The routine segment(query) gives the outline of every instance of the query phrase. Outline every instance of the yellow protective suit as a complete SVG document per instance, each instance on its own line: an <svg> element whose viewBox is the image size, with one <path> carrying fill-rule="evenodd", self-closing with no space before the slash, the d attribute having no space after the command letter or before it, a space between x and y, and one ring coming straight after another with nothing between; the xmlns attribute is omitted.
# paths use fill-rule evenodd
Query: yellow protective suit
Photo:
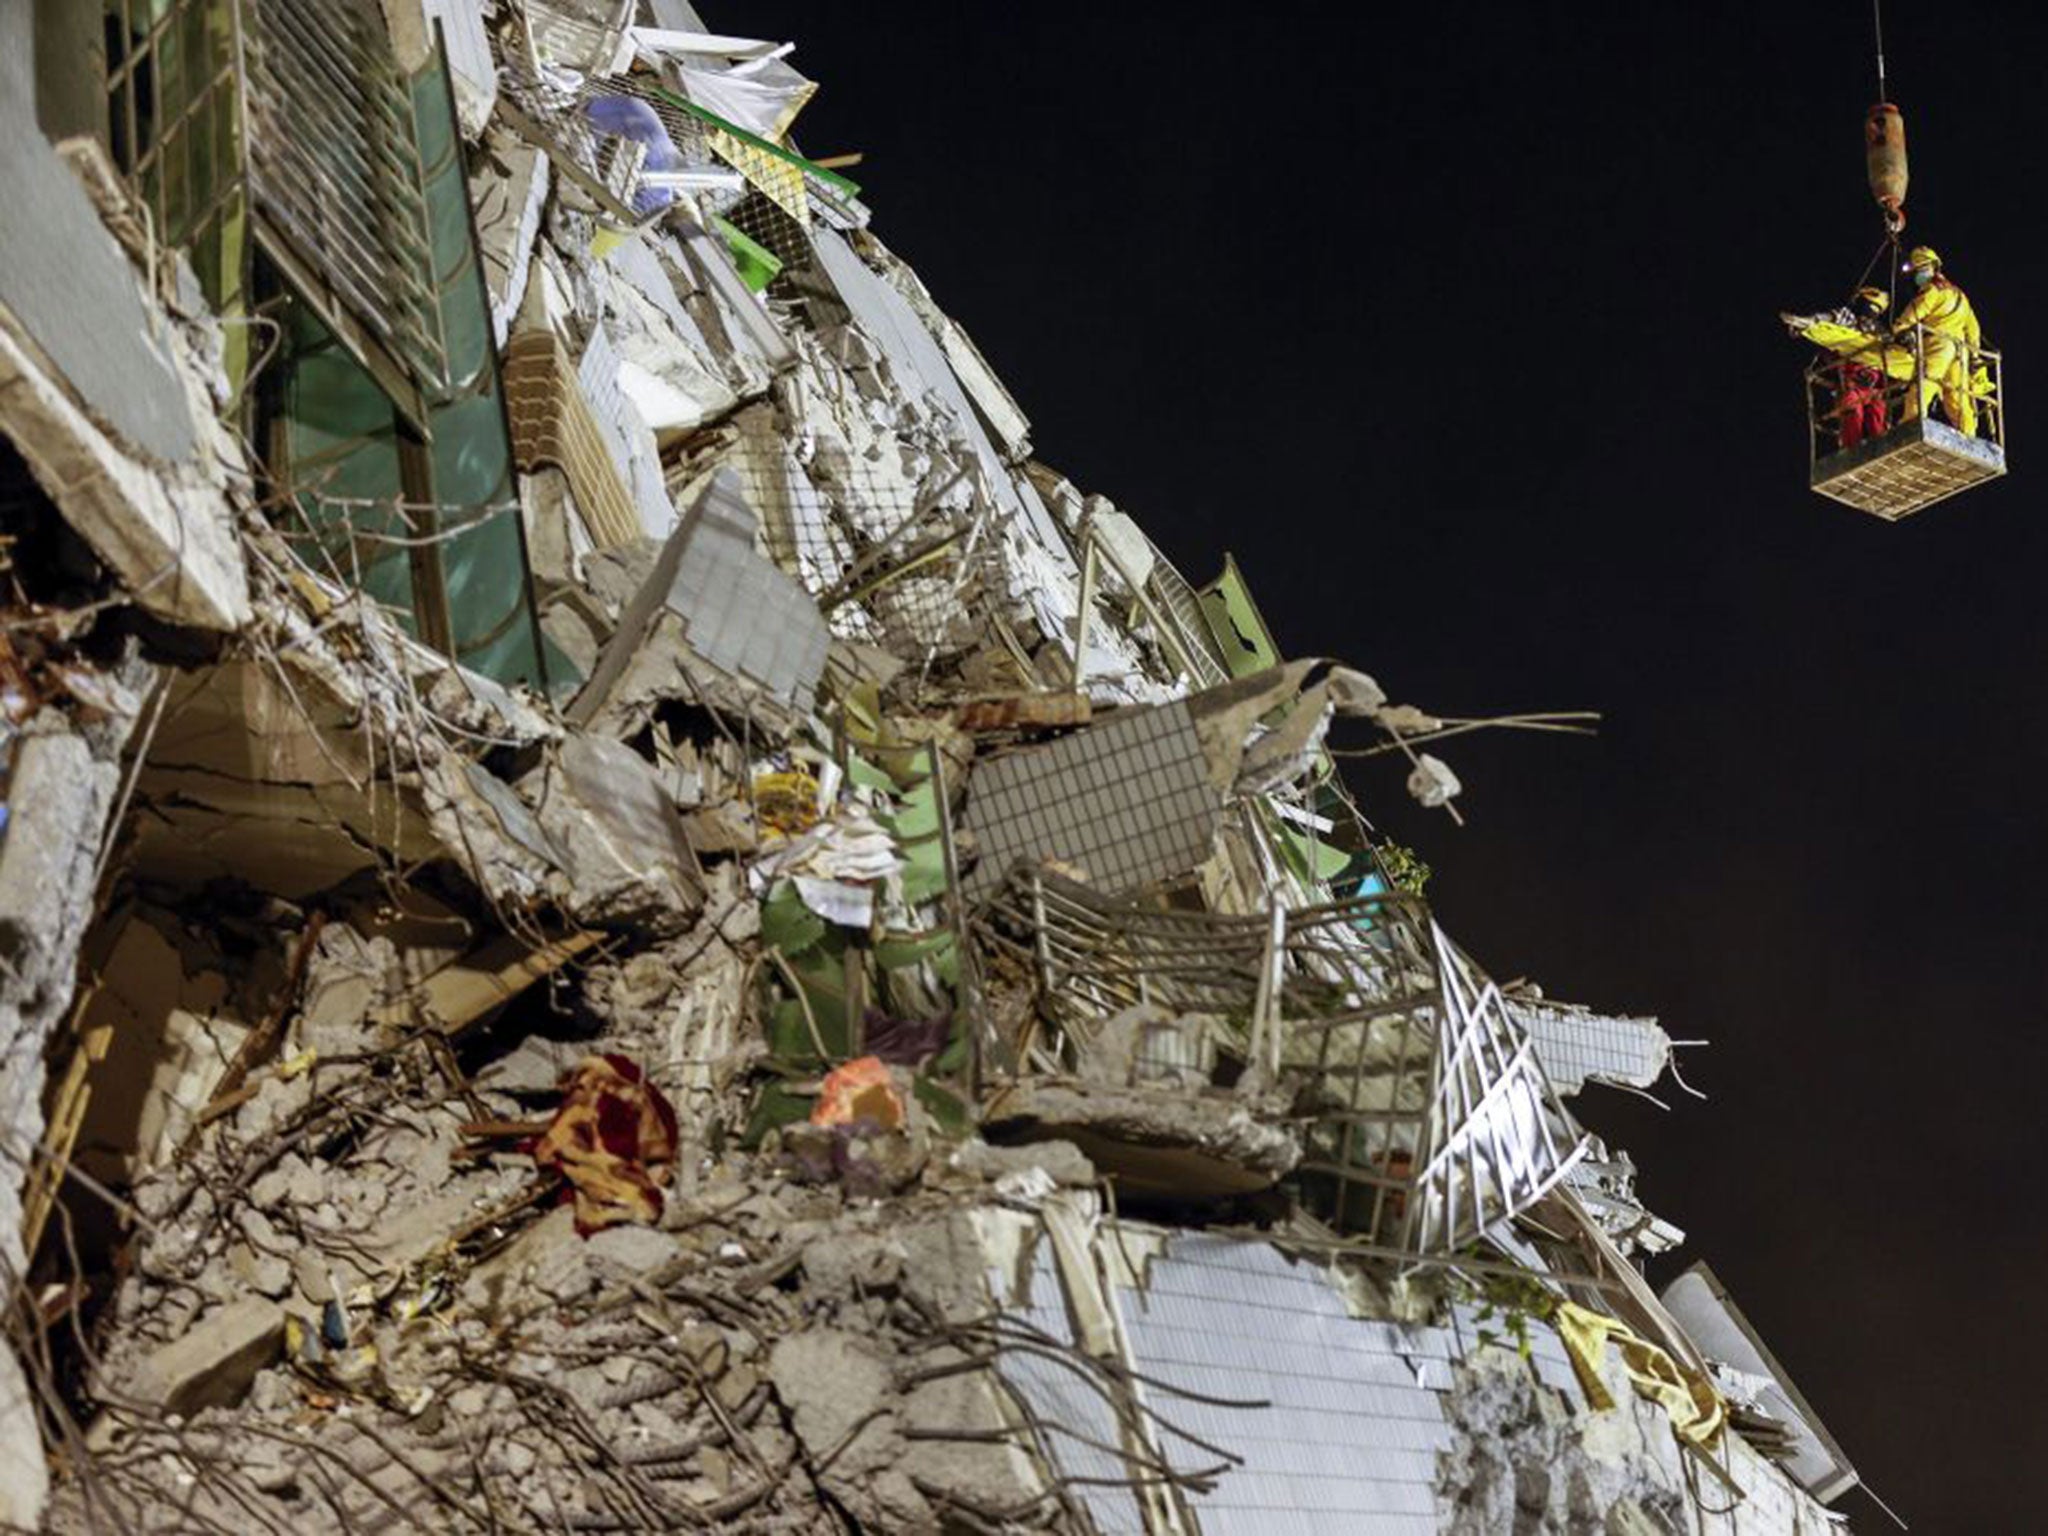
<svg viewBox="0 0 2048 1536"><path fill-rule="evenodd" d="M1944 277L1937 277L1917 293L1893 323L1894 336L1908 336L1915 325L1922 327L1924 342L1924 366L1917 391L1906 403L1905 419L1917 418L1939 391L1949 423L1968 436L1976 433L1976 413L1971 384L1976 354L1981 345L1981 328L1965 292Z"/></svg>
<svg viewBox="0 0 2048 1536"><path fill-rule="evenodd" d="M1824 351L1884 371L1890 379L1903 381L1913 378L1915 358L1911 348L1897 342L1883 343L1869 332L1825 318L1814 318L1803 323L1798 330L1798 336Z"/></svg>

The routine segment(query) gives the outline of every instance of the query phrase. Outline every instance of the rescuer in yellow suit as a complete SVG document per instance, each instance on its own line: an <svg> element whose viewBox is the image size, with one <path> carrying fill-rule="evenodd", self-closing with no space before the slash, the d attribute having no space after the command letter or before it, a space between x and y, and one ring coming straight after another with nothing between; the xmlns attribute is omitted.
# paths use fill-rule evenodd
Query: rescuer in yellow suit
<svg viewBox="0 0 2048 1536"><path fill-rule="evenodd" d="M1892 335L1909 337L1916 324L1923 329L1924 365L1918 385L1906 402L1904 416L1908 421L1923 413L1938 391L1949 423L1966 435L1975 436L1976 420L1972 375L1981 342L1980 324L1965 293L1942 273L1942 258L1931 247L1913 248L1906 264L1918 291L1892 323Z"/></svg>

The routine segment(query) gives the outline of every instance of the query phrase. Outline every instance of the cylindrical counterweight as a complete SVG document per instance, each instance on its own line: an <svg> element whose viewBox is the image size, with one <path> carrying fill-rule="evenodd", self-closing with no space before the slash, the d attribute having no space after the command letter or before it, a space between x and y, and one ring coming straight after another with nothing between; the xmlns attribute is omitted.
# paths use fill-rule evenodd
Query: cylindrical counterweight
<svg viewBox="0 0 2048 1536"><path fill-rule="evenodd" d="M1887 227L1896 231L1904 226L1904 206L1908 185L1908 167L1903 119L1898 109L1889 103L1879 103L1870 109L1865 122L1866 157L1869 185L1874 198L1885 212Z"/></svg>

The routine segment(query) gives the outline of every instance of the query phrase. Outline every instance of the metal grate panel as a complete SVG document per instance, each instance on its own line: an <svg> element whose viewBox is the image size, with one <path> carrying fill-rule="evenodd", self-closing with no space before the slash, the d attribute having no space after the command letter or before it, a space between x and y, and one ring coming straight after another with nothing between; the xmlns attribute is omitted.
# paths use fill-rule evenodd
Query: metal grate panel
<svg viewBox="0 0 2048 1536"><path fill-rule="evenodd" d="M1132 710L1045 747L1019 751L976 768L965 823L975 839L981 860L964 884L970 901L992 890L1020 858L1036 863L1052 858L1080 867L1093 887L1110 894L1133 890L1187 872L1209 855L1221 814L1221 797L1209 779L1206 759L1185 702Z"/></svg>
<svg viewBox="0 0 2048 1536"><path fill-rule="evenodd" d="M1844 504L1892 522L2006 472L2004 448L1984 439L1969 437L1946 424L1924 417L1900 425L1878 440L1817 460L1811 474L1812 489Z"/></svg>
<svg viewBox="0 0 2048 1536"><path fill-rule="evenodd" d="M429 390L446 383L446 366L437 306L424 278L433 266L411 98L396 68L382 16L373 0L251 0L245 5L249 180L256 204L312 274L325 283L336 303L380 341Z"/></svg>
<svg viewBox="0 0 2048 1536"><path fill-rule="evenodd" d="M1181 573L1155 548L1154 566L1146 584L1158 605L1175 629L1180 647L1189 658L1198 684L1211 685L1228 681L1230 676L1211 629L1204 616L1199 595Z"/></svg>

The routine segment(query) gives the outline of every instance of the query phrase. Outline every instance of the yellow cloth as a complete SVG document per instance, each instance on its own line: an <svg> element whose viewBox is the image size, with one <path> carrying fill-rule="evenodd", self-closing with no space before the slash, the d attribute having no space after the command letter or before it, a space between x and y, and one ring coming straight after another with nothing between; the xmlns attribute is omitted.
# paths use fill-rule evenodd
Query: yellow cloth
<svg viewBox="0 0 2048 1536"><path fill-rule="evenodd" d="M1707 1451L1714 1448L1728 1416L1725 1403L1710 1381L1680 1365L1663 1349L1642 1339L1618 1320L1569 1302L1561 1302L1553 1320L1591 1407L1601 1411L1617 1406L1601 1372L1607 1343L1618 1346L1624 1367L1637 1393L1658 1403L1669 1416L1675 1434Z"/></svg>
<svg viewBox="0 0 2048 1536"><path fill-rule="evenodd" d="M1893 380L1907 380L1913 377L1915 360L1912 348L1898 343L1885 344L1866 331L1825 319L1816 319L1802 326L1799 332L1800 337L1821 349L1850 361L1883 370Z"/></svg>
<svg viewBox="0 0 2048 1536"><path fill-rule="evenodd" d="M1916 324L1924 330L1925 365L1914 397L1908 400L1904 417L1910 421L1923 412L1939 392L1948 421L1967 436L1976 434L1976 414L1971 383L1975 355L1981 345L1981 327L1968 298L1959 287L1939 277L1918 292L1893 323L1894 334L1910 332Z"/></svg>

